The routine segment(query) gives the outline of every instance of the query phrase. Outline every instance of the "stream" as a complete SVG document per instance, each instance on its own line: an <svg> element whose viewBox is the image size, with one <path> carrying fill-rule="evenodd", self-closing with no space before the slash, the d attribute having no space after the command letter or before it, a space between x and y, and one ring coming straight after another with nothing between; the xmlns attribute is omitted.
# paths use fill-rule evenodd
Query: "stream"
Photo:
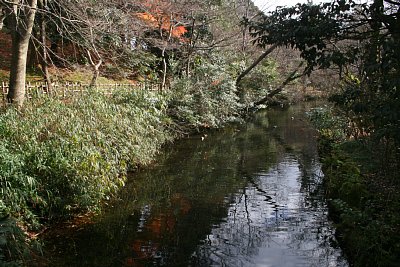
<svg viewBox="0 0 400 267"><path fill-rule="evenodd" d="M317 154L315 133L304 116L309 106L297 105L285 110L275 109L257 113L249 122L181 140L165 148L153 166L139 171L132 176L115 201L111 202L104 213L95 217L93 221L64 236L53 237L46 249L51 255L48 266L247 266L280 267L309 266L349 266L336 242L333 228L327 217L327 207L323 195L321 165Z"/></svg>

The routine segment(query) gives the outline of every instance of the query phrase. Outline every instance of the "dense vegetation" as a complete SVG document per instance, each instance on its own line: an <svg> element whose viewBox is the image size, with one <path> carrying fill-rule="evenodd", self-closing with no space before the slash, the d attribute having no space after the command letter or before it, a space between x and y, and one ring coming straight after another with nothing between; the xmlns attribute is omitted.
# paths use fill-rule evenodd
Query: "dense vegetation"
<svg viewBox="0 0 400 267"><path fill-rule="evenodd" d="M312 111L309 115L319 132L319 151L323 160L325 179L325 186L326 194L329 200L330 216L336 224L338 238L351 263L355 266L397 266L400 259L400 238L398 234L400 222L399 210L400 206L400 199L397 193L399 189L397 165L399 159L395 158L391 147L387 147L370 138L348 139L347 119L332 108L321 108Z"/></svg>
<svg viewBox="0 0 400 267"><path fill-rule="evenodd" d="M160 1L136 1L130 4L123 1L75 1L32 0L28 1L0 1L1 59L1 76L9 76L10 87L0 117L0 183L1 187L0 210L0 265L20 265L30 256L34 247L40 248L40 241L36 241L37 234L56 221L63 220L80 213L95 212L125 184L127 172L150 163L162 145L177 137L207 128L221 127L226 123L240 119L241 111L262 93L255 91L244 102L236 86L235 77L258 49L250 46L246 27L240 24L241 16L254 16L258 11L250 1ZM66 99L38 97L25 101L25 75L30 79L39 79L47 83L47 90L52 91L54 81L90 82L90 87L82 94ZM104 96L91 90L101 81L122 80L129 82L158 83L163 91L155 92L140 91L115 93L111 96ZM259 85L269 86L275 76L267 79L260 79L265 73L255 72Z"/></svg>
<svg viewBox="0 0 400 267"><path fill-rule="evenodd" d="M109 97L90 91L85 95L71 99L66 103L60 100L44 97L31 100L26 104L22 112L10 107L0 115L0 159L0 171L2 194L1 205L2 225L8 225L1 232L2 259L23 254L25 236L21 231L16 235L17 228L13 218L17 218L19 227L29 232L41 230L43 224L59 219L66 218L72 214L94 211L100 207L101 202L112 197L125 182L127 171L150 163L163 144L184 133L203 128L219 127L230 121L237 120L240 105L235 92L230 90L234 80L227 77L214 87L196 87L196 95L192 83L186 79L176 80L176 87L164 93L141 91L117 93ZM210 76L214 72L205 70Z"/></svg>
<svg viewBox="0 0 400 267"><path fill-rule="evenodd" d="M300 50L300 55L306 62L304 72L310 73L317 69L337 68L341 81L340 89L333 94L330 99L335 105L335 110L316 110L310 115L320 132L320 149L323 158L327 196L330 200L331 216L337 224L338 236L351 264L358 266L395 266L399 265L400 245L399 230L400 220L398 192L400 188L398 167L400 163L400 96L399 92L400 82L400 42L400 5L398 1L378 0L362 3L346 0L316 5L300 4L290 8L279 9L251 25L252 32L260 46L273 45L286 45Z"/></svg>
<svg viewBox="0 0 400 267"><path fill-rule="evenodd" d="M327 192L342 243L355 266L395 266L399 252L399 199L396 193L399 188L400 138L399 100L400 54L400 3L390 0L376 0L365 3L357 3L351 0L339 0L317 5L311 3L282 8L268 14L260 14L249 0L223 1L216 0L204 1L136 1L132 3L120 0L80 1L33 0L9 1L0 0L0 27L3 46L12 51L11 56L0 53L2 72L9 76L10 89L6 97L8 103L0 115L0 176L1 188L0 211L0 264L20 264L29 252L36 233L47 223L81 212L95 211L124 184L127 171L149 163L162 145L178 136L206 128L219 127L240 117L241 113L269 102L291 82L322 69L337 73L341 83L329 85L339 88L330 99L336 104L335 115L318 110L311 116L321 132L321 149L324 158ZM27 65L47 82L48 90L52 90L52 82L65 79L65 73L90 68L90 87L95 88L100 76L132 82L157 82L162 90L158 92L123 92L107 97L88 90L82 95L62 100L40 97L25 102L25 86ZM274 53L279 46L299 51L287 63L283 60L263 60Z"/></svg>
<svg viewBox="0 0 400 267"><path fill-rule="evenodd" d="M153 156L164 142L171 139L173 135L171 131L167 129L166 104L164 96L137 93L114 95L110 100L100 95L88 94L67 104L55 99L38 99L28 103L22 114L15 109L8 109L1 116L1 176L2 198L1 205L2 223L11 223L13 218L17 218L21 227L27 231L39 231L43 223L74 213L87 211L99 208L99 202L109 197L124 184L127 170L150 162ZM1 237L4 248L2 257L14 256L14 244L8 242L19 242L12 237L12 232L6 230ZM20 236L20 242L25 238Z"/></svg>

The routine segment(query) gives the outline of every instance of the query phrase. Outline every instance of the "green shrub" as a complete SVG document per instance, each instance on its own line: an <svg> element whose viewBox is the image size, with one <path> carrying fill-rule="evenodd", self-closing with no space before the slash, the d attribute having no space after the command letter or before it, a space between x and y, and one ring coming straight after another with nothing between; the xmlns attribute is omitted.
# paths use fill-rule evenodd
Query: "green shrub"
<svg viewBox="0 0 400 267"><path fill-rule="evenodd" d="M359 169L353 161L336 148L333 148L330 152L325 154L322 160L323 164L323 169L326 174L325 181L327 196L332 199L340 199L345 202L349 207L359 209L363 206L363 202L368 195L364 181Z"/></svg>
<svg viewBox="0 0 400 267"><path fill-rule="evenodd" d="M59 218L65 218L80 212L95 211L101 207L101 203L114 195L125 184L127 171L150 163L162 145L176 137L178 131L222 126L224 124L238 119L238 112L242 107L236 94L235 80L223 70L223 62L217 60L213 63L199 62L190 78L178 78L173 82L172 90L161 92L139 91L115 93L112 97L89 91L79 96L64 100L39 96L27 102L23 110L19 111L11 107L3 110L0 116L0 218L9 218L15 222L13 227L1 225L0 240L0 265L11 264L13 259L22 260L24 253L18 253L28 246L25 233L29 231L38 231L43 224Z"/></svg>
<svg viewBox="0 0 400 267"><path fill-rule="evenodd" d="M0 218L0 266L9 267L15 267L23 265L23 259L28 258L30 249L35 242L27 239L25 234L17 224L16 220L8 216Z"/></svg>
<svg viewBox="0 0 400 267"><path fill-rule="evenodd" d="M375 157L380 148L366 140L346 140L346 133L347 129L345 119L334 115L332 109L324 108L311 110L309 117L319 132L319 150L323 165L324 179L326 195L329 200L330 216L335 221L338 238L352 265L357 266L397 266L400 259L400 239L398 234L400 223L399 207L400 207L399 197L391 192L389 179L384 176L376 175L380 173Z"/></svg>
<svg viewBox="0 0 400 267"><path fill-rule="evenodd" d="M308 117L315 127L319 133L320 137L328 140L334 142L344 141L346 137L346 132L347 126L345 118L335 115L333 109L328 107L319 107L311 110L307 113Z"/></svg>
<svg viewBox="0 0 400 267"><path fill-rule="evenodd" d="M241 102L246 106L251 106L255 102L266 96L272 89L272 87L276 81L278 76L277 67L275 61L270 60L263 61L257 66L247 75L243 78L240 84L240 92ZM252 63L247 63L246 66L250 64Z"/></svg>
<svg viewBox="0 0 400 267"><path fill-rule="evenodd" d="M11 107L0 115L0 181L1 185L0 208L0 218L9 216L17 219L19 224L27 230L36 230L45 220L63 216L68 216L77 212L93 211L99 208L101 202L115 193L117 189L124 185L127 170L150 163L162 144L173 138L173 134L169 129L170 120L166 116L167 100L162 94L138 91L129 93L120 93L110 97L89 93L73 99L67 104L55 99L41 98L29 101L21 113Z"/></svg>
<svg viewBox="0 0 400 267"><path fill-rule="evenodd" d="M200 62L193 71L193 75L189 77L185 77L177 79L172 83L172 98L170 104L170 113L177 123L188 128L193 129L220 127L225 123L234 121L238 119L238 112L241 106L236 91L235 80L229 75L225 71L223 62L216 61L212 63L208 62Z"/></svg>

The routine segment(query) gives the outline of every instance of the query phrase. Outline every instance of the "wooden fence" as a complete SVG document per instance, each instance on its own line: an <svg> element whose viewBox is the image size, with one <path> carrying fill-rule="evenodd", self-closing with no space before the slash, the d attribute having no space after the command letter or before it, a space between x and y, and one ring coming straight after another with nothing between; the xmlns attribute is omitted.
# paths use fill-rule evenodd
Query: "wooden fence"
<svg viewBox="0 0 400 267"><path fill-rule="evenodd" d="M156 91L160 90L160 84L148 83L126 84L99 84L92 88L89 84L77 83L53 83L50 91L47 83L39 82L32 83L30 82L26 84L26 99L29 99L36 95L48 95L60 98L67 98L77 94L82 94L90 90L94 90L108 95L112 94L117 91L143 90L152 91ZM9 87L8 83L2 82L1 85L1 90L0 92L2 101L5 101L8 93Z"/></svg>

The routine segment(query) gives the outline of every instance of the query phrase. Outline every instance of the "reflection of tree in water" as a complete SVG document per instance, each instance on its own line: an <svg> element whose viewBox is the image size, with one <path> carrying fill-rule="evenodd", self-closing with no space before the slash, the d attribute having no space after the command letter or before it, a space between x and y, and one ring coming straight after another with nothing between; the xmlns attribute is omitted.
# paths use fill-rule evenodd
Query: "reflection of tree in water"
<svg viewBox="0 0 400 267"><path fill-rule="evenodd" d="M226 221L213 228L211 232L193 255L192 260L193 265L202 266L245 266L260 265L259 256L266 258L271 257L270 263L274 266L348 266L338 251L331 246L333 235L331 225L327 222L326 207L322 198L321 181L321 171L316 150L314 139L310 138L312 131L308 130L302 121L293 122L289 112L284 122L271 119L270 123L284 126L284 130L278 132L273 130L270 136L275 137L268 144L276 143L274 152L278 161L277 165L271 168L266 165L264 170L252 167L253 173L244 173L248 183L247 187L233 197ZM280 263L273 252L285 251L283 256L286 260ZM241 163L248 162L250 158L242 158ZM246 157L246 152L242 151L241 156Z"/></svg>
<svg viewBox="0 0 400 267"><path fill-rule="evenodd" d="M120 200L110 204L111 208L92 226L86 228L71 238L71 244L66 244L64 254L60 255L65 263L60 266L102 266L251 266L259 261L259 257L266 259L271 255L264 255L268 249L278 249L281 241L290 252L301 251L301 256L291 255L293 261L303 263L301 257L307 254L307 259L319 256L327 258L332 251L327 247L325 255L318 246L331 237L325 216L320 215L325 209L318 196L320 182L315 174L319 172L318 160L313 142L302 120L291 120L292 113L275 113L271 111L267 120L265 113L259 113L251 123L219 132L210 133L203 142L199 137L183 140L169 149L153 168L136 174L120 195ZM320 265L325 266L328 260L323 260Z"/></svg>
<svg viewBox="0 0 400 267"><path fill-rule="evenodd" d="M200 246L193 257L193 262L195 265L212 266L248 266L251 261L251 257L258 254L258 249L262 243L267 239L269 234L265 230L262 225L254 224L250 209L251 202L249 199L253 193L254 188L245 188L241 194L237 194L229 211L227 221L219 225L219 227L212 230L211 234L208 235L206 241Z"/></svg>
<svg viewBox="0 0 400 267"><path fill-rule="evenodd" d="M300 182L301 174L298 162L292 158L287 158L286 162L266 173L261 173L249 181L248 187L234 197L225 222L220 224L214 228L194 254L192 258L193 265L206 266L250 266L258 264L256 259L259 254L268 253L269 247L272 251L281 250L288 251L288 261L293 260L295 264L291 263L283 266L346 266L345 262L341 260L338 251L332 248L328 241L332 236L331 227L326 220L326 207L322 206L316 208L312 207L310 201L321 201L309 199L307 193L300 193L301 186ZM296 183L291 183L290 179L294 179Z"/></svg>

